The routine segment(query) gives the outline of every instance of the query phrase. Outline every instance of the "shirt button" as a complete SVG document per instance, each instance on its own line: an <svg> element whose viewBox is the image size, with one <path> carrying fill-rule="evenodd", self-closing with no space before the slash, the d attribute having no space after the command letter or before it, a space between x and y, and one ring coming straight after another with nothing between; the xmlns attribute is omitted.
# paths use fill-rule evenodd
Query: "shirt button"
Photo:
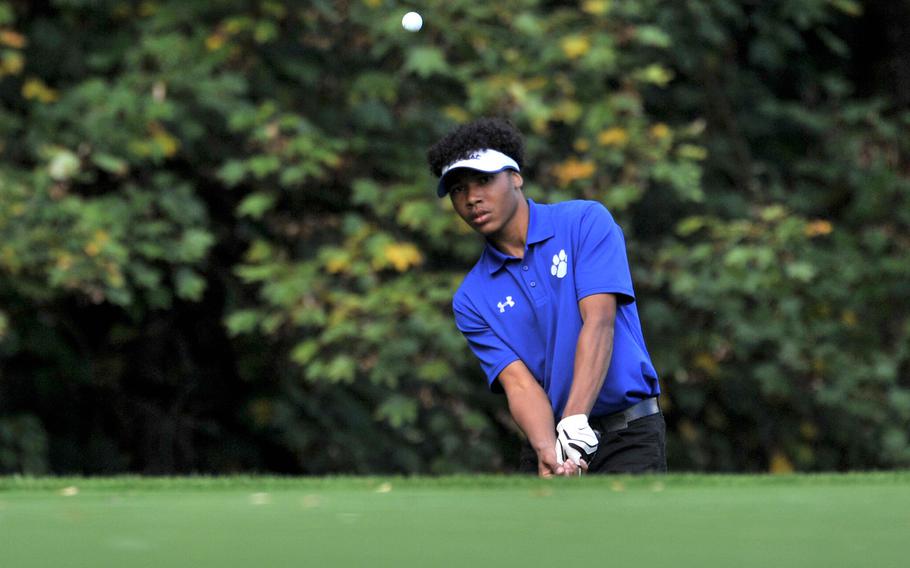
<svg viewBox="0 0 910 568"><path fill-rule="evenodd" d="M525 265L521 267L523 271L528 271L529 269L530 268L526 265Z"/></svg>
<svg viewBox="0 0 910 568"><path fill-rule="evenodd" d="M531 288L536 287L536 283L535 281L531 281L530 284Z"/></svg>

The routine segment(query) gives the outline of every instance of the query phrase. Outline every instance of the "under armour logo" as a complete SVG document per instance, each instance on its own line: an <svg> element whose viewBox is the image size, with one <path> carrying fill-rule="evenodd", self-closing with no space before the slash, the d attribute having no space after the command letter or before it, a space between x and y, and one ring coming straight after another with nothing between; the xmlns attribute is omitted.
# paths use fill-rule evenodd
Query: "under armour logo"
<svg viewBox="0 0 910 568"><path fill-rule="evenodd" d="M500 313L504 313L506 307L514 307L515 303L512 299L512 296L507 296L505 302L499 302L497 305L500 311Z"/></svg>

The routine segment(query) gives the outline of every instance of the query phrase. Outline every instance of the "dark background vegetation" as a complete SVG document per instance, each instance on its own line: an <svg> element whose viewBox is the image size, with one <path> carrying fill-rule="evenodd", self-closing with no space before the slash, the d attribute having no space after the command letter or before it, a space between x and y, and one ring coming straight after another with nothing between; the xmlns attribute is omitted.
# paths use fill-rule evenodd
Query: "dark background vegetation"
<svg viewBox="0 0 910 568"><path fill-rule="evenodd" d="M672 470L802 472L910 466L910 136L910 6L905 2L838 0L652 0L396 2L388 0L234 1L0 0L0 473L225 472L322 473L512 471L519 437L502 399L486 391L479 369L451 321L450 296L481 247L435 192L423 155L429 145L456 124L484 115L507 116L527 133L526 189L535 200L596 199L608 205L626 232L646 338L662 380ZM419 33L403 32L399 18L413 8L426 20Z"/></svg>

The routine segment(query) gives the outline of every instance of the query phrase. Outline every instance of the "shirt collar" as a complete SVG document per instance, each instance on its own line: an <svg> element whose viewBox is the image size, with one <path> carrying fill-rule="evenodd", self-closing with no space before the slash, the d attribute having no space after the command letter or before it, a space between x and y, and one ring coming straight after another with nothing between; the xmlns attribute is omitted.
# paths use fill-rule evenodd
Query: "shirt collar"
<svg viewBox="0 0 910 568"><path fill-rule="evenodd" d="M532 245L546 240L554 235L553 225L549 209L544 206L536 204L532 199L527 199L529 210L529 219L526 243L526 251ZM487 242L484 249L481 260L491 274L497 272L507 261L516 258L503 253Z"/></svg>

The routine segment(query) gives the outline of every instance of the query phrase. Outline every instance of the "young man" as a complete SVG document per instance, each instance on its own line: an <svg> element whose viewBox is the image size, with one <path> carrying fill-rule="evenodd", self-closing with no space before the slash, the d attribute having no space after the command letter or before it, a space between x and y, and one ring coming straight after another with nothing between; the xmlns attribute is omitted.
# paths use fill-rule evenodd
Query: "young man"
<svg viewBox="0 0 910 568"><path fill-rule="evenodd" d="M438 197L448 195L459 216L487 240L485 250L452 299L456 323L480 362L492 389L505 392L512 416L528 438L519 469L544 476L620 472L666 472L664 420L657 403L659 380L644 343L621 229L602 205L592 201L572 201L550 205L537 204L522 195L523 139L512 123L497 119L482 119L457 128L434 145L427 154L432 172L439 177Z"/></svg>

